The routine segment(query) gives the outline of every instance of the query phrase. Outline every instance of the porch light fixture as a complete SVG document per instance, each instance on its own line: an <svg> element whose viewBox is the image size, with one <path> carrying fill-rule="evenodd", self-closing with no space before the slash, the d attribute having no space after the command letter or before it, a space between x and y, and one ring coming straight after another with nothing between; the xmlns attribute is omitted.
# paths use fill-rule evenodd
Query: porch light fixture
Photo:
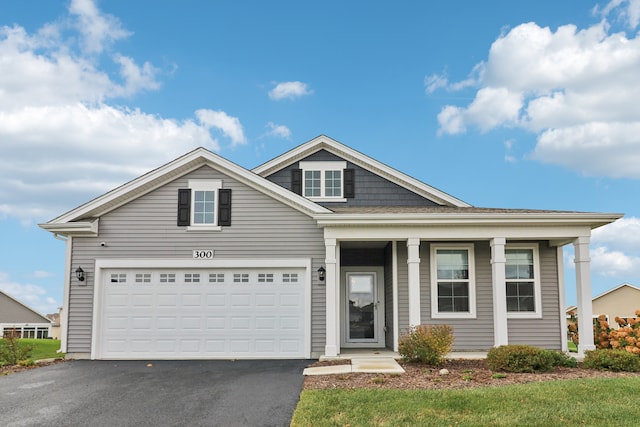
<svg viewBox="0 0 640 427"><path fill-rule="evenodd" d="M326 271L324 267L322 266L317 270L318 274L318 278L320 281L324 281L325 279L325 275Z"/></svg>
<svg viewBox="0 0 640 427"><path fill-rule="evenodd" d="M85 280L84 270L80 267L78 267L75 271L77 279L82 282L83 281Z"/></svg>

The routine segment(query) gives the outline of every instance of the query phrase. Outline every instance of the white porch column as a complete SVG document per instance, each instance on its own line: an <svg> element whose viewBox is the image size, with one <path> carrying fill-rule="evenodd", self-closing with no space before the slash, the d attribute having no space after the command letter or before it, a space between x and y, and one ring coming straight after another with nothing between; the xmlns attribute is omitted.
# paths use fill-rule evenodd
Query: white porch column
<svg viewBox="0 0 640 427"><path fill-rule="evenodd" d="M393 351L398 353L399 345L399 312L398 289L398 270L397 247L397 241L393 240L392 243L392 286L393 308L392 307L393 315Z"/></svg>
<svg viewBox="0 0 640 427"><path fill-rule="evenodd" d="M408 288L409 310L409 326L419 326L421 322L420 305L421 307L420 294L420 265L419 250L420 240L417 238L409 238L407 242L408 252L408 257L407 261L408 267Z"/></svg>
<svg viewBox="0 0 640 427"><path fill-rule="evenodd" d="M492 259L491 257L493 284L493 306L494 328L494 346L508 345L508 329L506 299L506 280L505 269L506 261L505 252L506 238L495 238L490 240Z"/></svg>
<svg viewBox="0 0 640 427"><path fill-rule="evenodd" d="M574 246L575 256L574 260L576 271L576 289L578 313L578 320L579 342L578 350L581 354L586 350L591 350L595 349L593 334L592 305L592 296L590 276L590 258L589 254L590 236L582 236L573 241Z"/></svg>
<svg viewBox="0 0 640 427"><path fill-rule="evenodd" d="M336 239L325 239L325 261L326 275L325 279L326 295L326 331L325 356L330 357L334 357L338 355L339 349L339 283L337 264L337 244Z"/></svg>

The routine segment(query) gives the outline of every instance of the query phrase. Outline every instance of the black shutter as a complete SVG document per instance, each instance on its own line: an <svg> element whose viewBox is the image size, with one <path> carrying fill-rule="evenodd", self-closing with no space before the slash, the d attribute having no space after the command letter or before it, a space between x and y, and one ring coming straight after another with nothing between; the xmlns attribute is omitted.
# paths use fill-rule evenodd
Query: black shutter
<svg viewBox="0 0 640 427"><path fill-rule="evenodd" d="M231 189L218 189L218 226L231 226Z"/></svg>
<svg viewBox="0 0 640 427"><path fill-rule="evenodd" d="M189 226L190 224L191 190L189 189L178 189L178 199L177 222L177 226Z"/></svg>
<svg viewBox="0 0 640 427"><path fill-rule="evenodd" d="M355 198L355 169L345 169L344 172L344 181L343 179L344 190L343 194L345 198Z"/></svg>
<svg viewBox="0 0 640 427"><path fill-rule="evenodd" d="M291 172L291 190L295 193L299 195L302 195L302 170L300 169L292 169Z"/></svg>

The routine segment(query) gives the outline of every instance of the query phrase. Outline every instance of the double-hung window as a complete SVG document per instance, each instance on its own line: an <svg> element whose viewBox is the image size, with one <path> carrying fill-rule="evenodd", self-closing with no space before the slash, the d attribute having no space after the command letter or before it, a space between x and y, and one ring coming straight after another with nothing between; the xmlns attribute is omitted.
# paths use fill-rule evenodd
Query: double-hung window
<svg viewBox="0 0 640 427"><path fill-rule="evenodd" d="M431 245L431 301L433 318L476 318L474 256L473 245Z"/></svg>
<svg viewBox="0 0 640 427"><path fill-rule="evenodd" d="M222 181L218 179L193 179L188 181L188 188L178 190L178 226L187 226L187 230L221 230L221 226L229 226L231 218L231 189L222 189Z"/></svg>
<svg viewBox="0 0 640 427"><path fill-rule="evenodd" d="M302 171L302 195L308 198L318 201L345 201L345 197L343 185L343 173L347 166L346 161L300 161L300 168Z"/></svg>
<svg viewBox="0 0 640 427"><path fill-rule="evenodd" d="M507 316L511 318L522 318L541 317L540 301L541 297L541 287L540 283L538 247L534 246L507 246L505 250L506 266L505 264Z"/></svg>

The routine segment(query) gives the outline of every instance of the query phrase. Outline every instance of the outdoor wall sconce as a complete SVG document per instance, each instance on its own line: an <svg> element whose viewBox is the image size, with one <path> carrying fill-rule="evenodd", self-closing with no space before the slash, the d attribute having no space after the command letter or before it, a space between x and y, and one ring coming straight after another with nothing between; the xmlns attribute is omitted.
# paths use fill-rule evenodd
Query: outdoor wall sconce
<svg viewBox="0 0 640 427"><path fill-rule="evenodd" d="M84 271L81 267L78 267L75 271L77 279L82 282L85 280L85 276Z"/></svg>
<svg viewBox="0 0 640 427"><path fill-rule="evenodd" d="M324 267L321 266L317 271L318 273L318 278L320 281L324 281L325 279L325 275L326 271Z"/></svg>

